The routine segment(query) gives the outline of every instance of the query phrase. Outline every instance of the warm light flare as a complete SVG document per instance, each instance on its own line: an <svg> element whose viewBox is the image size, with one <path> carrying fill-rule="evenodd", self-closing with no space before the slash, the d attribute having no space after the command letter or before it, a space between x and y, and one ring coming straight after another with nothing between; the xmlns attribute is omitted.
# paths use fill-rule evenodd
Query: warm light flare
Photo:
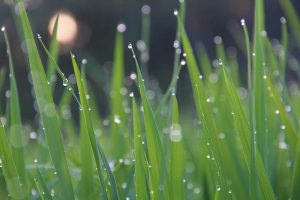
<svg viewBox="0 0 300 200"><path fill-rule="evenodd" d="M58 13L51 17L51 18L49 22L48 29L50 33L51 34L52 34L54 27L57 15L59 15L58 28L57 34L57 38L58 42L64 45L71 45L74 41L76 38L78 31L78 25L74 17L70 14L66 12L58 12Z"/></svg>

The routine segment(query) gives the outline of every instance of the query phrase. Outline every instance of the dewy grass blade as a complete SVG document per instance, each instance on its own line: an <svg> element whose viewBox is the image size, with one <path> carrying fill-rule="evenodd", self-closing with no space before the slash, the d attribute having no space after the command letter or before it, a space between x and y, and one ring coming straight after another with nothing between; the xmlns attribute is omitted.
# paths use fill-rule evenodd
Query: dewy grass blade
<svg viewBox="0 0 300 200"><path fill-rule="evenodd" d="M210 109L209 105L206 100L204 88L202 81L199 77L200 75L194 54L185 30L182 23L181 24L181 19L178 18L180 24L182 35L183 48L186 55L187 62L189 74L191 79L193 92L198 116L199 120L200 119L204 129L205 138L213 157L215 158L211 166L218 175L217 177L218 183L216 187L217 191L221 191L223 198L228 199L232 199L232 196L229 190L224 173L220 165L221 159L220 150L216 142L217 134L216 128L213 119L212 113Z"/></svg>
<svg viewBox="0 0 300 200"><path fill-rule="evenodd" d="M123 107L123 95L121 94L121 90L123 86L124 72L124 50L123 37L123 33L118 30L116 34L114 53L113 70L110 99L111 105L111 121L114 122L116 118L120 122L116 123L112 123L111 128L111 132L113 139L112 141L114 146L115 144L119 148L113 148L116 160L123 156L124 149L124 142L122 141L123 135L121 135L122 131L121 131L125 124L125 115Z"/></svg>
<svg viewBox="0 0 300 200"><path fill-rule="evenodd" d="M72 94L74 98L80 107L81 107L80 101L79 100L74 92L74 91L69 81L65 76L64 73L63 73L55 60L54 56L53 58L51 51L50 53L49 51L44 44L40 35L38 33L38 39L40 42L47 55L49 59L52 63L56 70L60 76L63 82L63 86L66 87L67 87L68 91L70 91Z"/></svg>
<svg viewBox="0 0 300 200"><path fill-rule="evenodd" d="M23 2L19 0L15 0L13 5L18 7L20 11L19 15L16 16L21 23L28 54L29 61L33 83L39 110L41 118L43 125L43 131L44 131L52 161L57 171L63 193L64 199L74 199L74 194L70 175L66 159L63 145L62 136L60 130L57 116L53 99L43 66L34 39L30 25Z"/></svg>
<svg viewBox="0 0 300 200"><path fill-rule="evenodd" d="M3 90L6 78L6 68L1 68L0 71L0 92L3 92ZM4 111L4 107L3 109L1 104L0 107L0 115L3 115ZM2 31L4 30L5 32L5 27L1 27L3 28Z"/></svg>
<svg viewBox="0 0 300 200"><path fill-rule="evenodd" d="M250 189L250 199L256 199L258 195L257 190L257 181L256 160L256 136L254 132L254 123L253 116L254 118L253 101L253 73L251 59L251 47L248 30L246 24L245 19L241 19L241 23L243 30L245 39L247 56L247 61L248 81L248 93L249 99L248 97L249 105L249 122L250 150L250 173L249 177L250 181L249 185Z"/></svg>
<svg viewBox="0 0 300 200"><path fill-rule="evenodd" d="M154 116L152 108L147 97L146 96L146 90L143 79L138 62L131 44L129 44L128 47L132 52L135 62L137 70L138 78L138 85L140 94L142 99L143 107L143 113L146 135L147 153L148 153L151 169L150 168L151 174L151 178L153 191L151 193L151 198L157 198L159 193L160 175L161 168L162 164L162 147L161 142L159 137L159 133L156 122L154 118Z"/></svg>
<svg viewBox="0 0 300 200"><path fill-rule="evenodd" d="M93 178L94 170L93 156L93 152L90 145L89 135L88 135L84 120L83 112L80 112L80 137L81 145L80 143L81 155L81 175L82 177L80 181L80 199L84 199L94 193L94 182ZM86 91L85 75L85 71L86 70L82 69L82 73L81 78L82 76L82 83Z"/></svg>
<svg viewBox="0 0 300 200"><path fill-rule="evenodd" d="M282 102L280 96L275 88L275 87L270 78L268 77L266 77L266 84L272 100L273 100L274 103L279 112L279 115L283 124L284 129L286 130L286 135L287 133L288 140L291 146L291 149L292 155L296 155L297 147L297 141L299 140L295 129L294 130L293 124L289 118L289 117L286 111L285 112L285 107Z"/></svg>
<svg viewBox="0 0 300 200"><path fill-rule="evenodd" d="M91 147L93 151L94 157L96 162L97 170L101 183L105 193L106 199L107 197L105 186L105 184L103 180L103 171L100 163L99 154L100 153L101 158L104 164L105 169L107 173L109 182L111 186L112 190L112 197L115 199L119 199L119 197L116 184L109 165L106 159L102 149L100 145L96 140L90 115L90 109L86 98L86 94L78 66L75 59L75 57L72 53L71 57L74 70L76 78L78 90L79 91L80 99L82 107L80 107L80 109L83 113L84 122L85 124L85 128L89 136Z"/></svg>
<svg viewBox="0 0 300 200"><path fill-rule="evenodd" d="M233 83L230 78L228 72L223 68L224 75L226 87L226 89L230 98L230 105L234 110L236 123L239 130L241 142L243 149L244 159L247 167L249 171L249 176L253 175L253 171L256 171L261 190L262 190L264 199L275 199L271 184L269 180L259 152L254 151L255 155L252 154L254 153L250 150L251 146L251 139L249 135L250 131L250 128L247 122L247 118L243 111L241 103ZM253 196L259 195L254 192L258 192L256 187L258 186L257 182L254 178L250 183L255 185L250 185L252 192L250 200ZM251 156L255 156L255 161L252 160ZM257 164L254 166L252 165Z"/></svg>
<svg viewBox="0 0 300 200"><path fill-rule="evenodd" d="M132 94L132 101L133 119L134 139L134 143L135 173L135 190L137 199L150 199L150 195L148 191L149 191L147 184L147 180L148 174L146 158L143 143L143 141L140 118L138 108L136 104L134 96Z"/></svg>
<svg viewBox="0 0 300 200"><path fill-rule="evenodd" d="M15 164L8 140L4 128L4 127L1 123L0 128L0 154L2 158L1 161L1 166L2 166L7 188L8 190L9 195L14 199L26 199L27 193L26 189L22 183Z"/></svg>
<svg viewBox="0 0 300 200"><path fill-rule="evenodd" d="M34 178L35 183L39 191L40 197L46 200L51 200L53 199L51 195L51 193L48 188L44 179L39 169L37 167L36 172L36 178Z"/></svg>
<svg viewBox="0 0 300 200"><path fill-rule="evenodd" d="M252 61L254 73L253 71L254 89L254 98L255 120L255 129L257 140L257 144L258 150L262 157L264 164L266 164L266 144L267 140L266 127L265 102L264 79L263 79L265 71L264 60L264 52L262 38L262 31L264 31L264 18L262 8L263 10L263 0L255 0L255 18L254 39L253 62Z"/></svg>
<svg viewBox="0 0 300 200"><path fill-rule="evenodd" d="M9 42L6 31L4 31L4 36L7 48L7 50L9 61L9 72L11 93L10 100L10 141L12 146L12 150L13 158L15 162L21 182L23 183L26 188L27 186L26 173L25 169L24 152L24 147L26 144L28 139L23 132L21 118L20 106L19 102L19 98L16 80L14 70L13 62L10 45Z"/></svg>
<svg viewBox="0 0 300 200"><path fill-rule="evenodd" d="M292 200L295 200L299 198L300 194L299 186L300 184L300 151L300 141L298 138L297 146L297 150L295 158L295 162L293 168L293 173L291 187L291 194L290 196Z"/></svg>
<svg viewBox="0 0 300 200"><path fill-rule="evenodd" d="M141 34L141 41L139 42L143 42L145 46L145 48L141 48L140 51L140 57L141 69L144 75L147 74L145 78L148 78L148 65L150 49L150 45L151 27L151 8L149 5L145 5L141 7L142 15Z"/></svg>
<svg viewBox="0 0 300 200"><path fill-rule="evenodd" d="M51 85L52 90L53 90L55 86L54 83L56 82L52 81L54 79L55 81L56 72L55 74L56 68L55 63L51 60L57 61L58 57L59 49L59 44L57 40L58 25L59 19L59 14L56 18L54 26L52 33L50 45L50 53L51 57L48 56L47 65L47 79L54 85Z"/></svg>
<svg viewBox="0 0 300 200"><path fill-rule="evenodd" d="M179 200L184 199L184 187L183 183L184 167L184 159L183 144L182 140L183 136L182 133L182 129L179 122L179 116L178 105L176 97L174 95L173 104L173 123L170 131L171 149L171 153L170 158L171 156L170 165L170 186L171 188L169 192L170 192L170 199L176 200L178 199Z"/></svg>
<svg viewBox="0 0 300 200"><path fill-rule="evenodd" d="M300 20L297 14L297 12L293 6L292 2L289 0L279 0L279 2L281 6L286 18L287 18L288 24L290 26L295 37L298 45L300 48Z"/></svg>
<svg viewBox="0 0 300 200"><path fill-rule="evenodd" d="M172 93L175 93L177 85L177 83L181 69L180 61L181 49L181 34L179 24L177 24L177 26L176 37L173 46L174 44L174 54L173 69L173 73L172 77L171 82L167 90L161 100L159 106L155 112L155 116L158 117L162 109L165 105L168 99ZM179 14L183 20L185 17L186 4L185 1L181 1L180 4Z"/></svg>
<svg viewBox="0 0 300 200"><path fill-rule="evenodd" d="M283 17L280 18L281 26L281 48L279 56L280 60L280 70L281 82L284 83L285 83L286 67L287 62L288 48L289 45L288 40L288 33L286 19Z"/></svg>

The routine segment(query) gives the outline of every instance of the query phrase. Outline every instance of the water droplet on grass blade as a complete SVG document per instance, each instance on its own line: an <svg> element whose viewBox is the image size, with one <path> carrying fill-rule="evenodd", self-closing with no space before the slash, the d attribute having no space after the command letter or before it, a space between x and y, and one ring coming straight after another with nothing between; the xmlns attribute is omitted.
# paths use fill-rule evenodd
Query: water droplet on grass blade
<svg viewBox="0 0 300 200"><path fill-rule="evenodd" d="M196 194L200 194L200 190L201 191L199 187L195 187L193 190L194 193Z"/></svg>
<svg viewBox="0 0 300 200"><path fill-rule="evenodd" d="M173 13L176 17L178 14L178 10L175 9Z"/></svg>
<svg viewBox="0 0 300 200"><path fill-rule="evenodd" d="M117 26L117 31L121 33L125 32L126 30L126 25L122 23Z"/></svg>
<svg viewBox="0 0 300 200"><path fill-rule="evenodd" d="M170 129L170 134L169 136L171 141L174 142L180 142L182 139L182 135L181 126L178 124L173 124Z"/></svg>
<svg viewBox="0 0 300 200"><path fill-rule="evenodd" d="M151 7L149 5L146 5L142 6L141 10L143 14L149 14L151 11Z"/></svg>
<svg viewBox="0 0 300 200"><path fill-rule="evenodd" d="M82 64L85 65L87 64L87 59L82 59Z"/></svg>
<svg viewBox="0 0 300 200"><path fill-rule="evenodd" d="M217 44L217 45L222 43L222 39L221 36L215 36L214 39L214 43Z"/></svg>
<svg viewBox="0 0 300 200"><path fill-rule="evenodd" d="M135 73L131 73L130 76L131 81L132 80L136 80L137 78L137 74Z"/></svg>
<svg viewBox="0 0 300 200"><path fill-rule="evenodd" d="M6 29L6 27L4 26L3 27L2 25L1 30L3 33Z"/></svg>
<svg viewBox="0 0 300 200"><path fill-rule="evenodd" d="M180 64L182 65L180 66L185 66L186 65L186 61L185 60L181 60Z"/></svg>
<svg viewBox="0 0 300 200"><path fill-rule="evenodd" d="M121 123L120 116L119 115L115 115L114 117L114 121L116 124L120 124Z"/></svg>
<svg viewBox="0 0 300 200"><path fill-rule="evenodd" d="M241 19L241 25L244 26L246 25L245 19Z"/></svg>
<svg viewBox="0 0 300 200"><path fill-rule="evenodd" d="M282 24L286 24L286 20L285 17L281 17L280 20L280 21Z"/></svg>
<svg viewBox="0 0 300 200"><path fill-rule="evenodd" d="M177 40L176 39L173 43L173 47L177 49L178 47L179 49L179 41Z"/></svg>
<svg viewBox="0 0 300 200"><path fill-rule="evenodd" d="M132 44L130 42L128 45L128 49L132 49Z"/></svg>

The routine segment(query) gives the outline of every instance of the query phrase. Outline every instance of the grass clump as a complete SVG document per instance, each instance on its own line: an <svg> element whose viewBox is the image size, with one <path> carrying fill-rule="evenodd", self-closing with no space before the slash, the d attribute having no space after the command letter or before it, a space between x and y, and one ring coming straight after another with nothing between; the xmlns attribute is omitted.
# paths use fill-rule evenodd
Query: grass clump
<svg viewBox="0 0 300 200"><path fill-rule="evenodd" d="M245 20L241 20L240 34L244 36L244 40L239 44L246 60L247 84L243 84L242 67L236 56L231 56L226 50L219 36L215 38L217 61L213 68L212 61L203 46L195 55L184 24L186 6L184 1L180 1L179 10L173 11L177 18L178 25L174 43L174 61L172 78L168 88L164 94L156 95L149 95L149 91L160 94L161 89L153 87L148 71L148 62L142 56L149 53L150 33L150 7L144 6L142 10L142 40L144 48L137 53L130 42L128 46L138 73L130 75L132 86L124 84L125 73L124 66L124 25L120 24L116 36L109 99L110 116L104 121L97 110L95 92L91 88L85 59L79 67L74 53L70 53L70 63L73 67L76 80L76 87L67 79L58 64L58 43L56 39L59 15L55 24L49 50L40 36L35 38L22 0L15 0L12 6L18 6L19 11L15 18L21 36L26 42L27 54L38 111L40 126L33 135L28 135L21 118L22 102L19 98L17 80L14 73L13 56L10 49L9 39L4 26L2 29L8 53L10 96L5 105L0 111L7 121L2 120L0 128L0 199L290 199L299 199L300 173L299 107L300 93L298 87L289 88L285 79L289 59L294 57L289 48L290 40L288 26L299 44L299 19L290 1L280 1L287 20L281 19L282 38L278 40L279 50L275 48L265 32L264 7L264 0L256 0L253 37L251 40ZM182 95L177 93L178 77L182 70L187 70L191 84L191 89L195 105L180 105ZM53 97L55 82L50 81L56 74L60 76L64 91L59 100L55 102ZM48 57L46 71L42 62L37 45L40 45ZM69 110L74 102L78 111L79 123ZM195 109L196 118L188 111ZM1 70L1 91L4 74Z"/></svg>

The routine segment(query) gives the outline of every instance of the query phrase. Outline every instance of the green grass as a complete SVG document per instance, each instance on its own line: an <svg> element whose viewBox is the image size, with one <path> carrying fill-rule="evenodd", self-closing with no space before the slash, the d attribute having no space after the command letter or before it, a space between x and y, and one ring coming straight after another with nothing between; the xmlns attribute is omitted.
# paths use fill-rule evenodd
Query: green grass
<svg viewBox="0 0 300 200"><path fill-rule="evenodd" d="M117 30L114 45L112 75L108 84L107 96L100 97L108 99L110 114L104 118L99 113L97 102L98 91L94 90L90 78L94 78L85 59L79 66L77 56L70 51L70 62L76 78L76 85L69 81L59 65L58 56L59 44L56 39L59 17L57 17L49 47L45 45L41 36L34 34L22 0L14 0L13 6L19 5L20 14L14 17L21 38L26 41L27 57L38 108L39 126L23 123L21 112L24 104L18 93L18 80L14 72L14 57L10 49L10 38L4 27L1 29L6 49L8 68L0 71L0 92L10 89L10 94L0 108L1 117L0 136L0 199L83 199L244 199L298 199L300 195L300 146L299 134L300 110L300 87L288 87L286 77L288 70L294 70L299 75L299 68L290 69L288 64L290 59L299 59L292 48L299 48L300 20L291 2L287 0L279 0L285 16L278 21L278 26L281 31L280 46L275 48L265 32L264 0L255 0L253 34L248 32L246 21L242 19L239 35L244 37L237 46L242 50L237 53L244 57L244 63L228 52L220 36L215 37L216 66L204 46L200 46L195 54L184 23L186 6L185 1L180 1L178 10L174 11L177 28L174 38L174 61L170 84L165 92L151 84L152 79L149 75L149 63L145 56L149 55L151 22L151 10L147 5L142 8L141 41L146 48L136 50L135 46L124 40L123 32ZM179 77L183 71L188 72L190 83L189 87L193 102L186 105L182 103L189 95L177 93L177 88L184 84ZM125 84L125 56L126 52L134 57L129 62L136 66L136 74L131 75L132 85ZM43 50L47 57L45 66L38 50ZM56 87L64 88L62 94L55 94L58 98L53 98ZM5 84L5 77L9 77L9 88ZM149 95L149 90L156 95ZM297 45L291 45L295 40ZM57 74L59 79L54 81ZM36 132L29 133L28 129ZM76 111L70 111L75 107Z"/></svg>

